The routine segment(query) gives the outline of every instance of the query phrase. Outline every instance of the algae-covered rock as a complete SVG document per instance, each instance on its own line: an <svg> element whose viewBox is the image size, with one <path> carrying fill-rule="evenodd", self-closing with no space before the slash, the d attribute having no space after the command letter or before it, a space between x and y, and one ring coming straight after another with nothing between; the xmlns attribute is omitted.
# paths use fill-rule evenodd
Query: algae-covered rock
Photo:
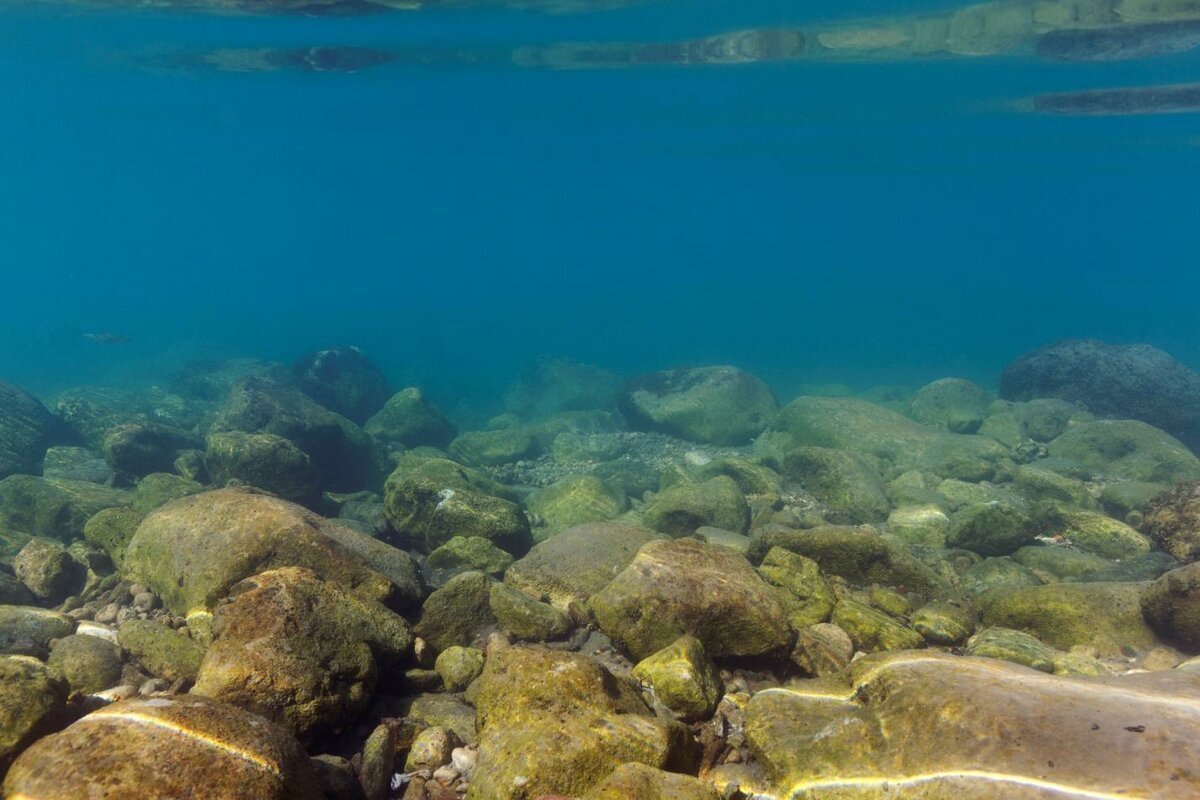
<svg viewBox="0 0 1200 800"><path fill-rule="evenodd" d="M628 508L628 499L623 491L592 475L578 475L567 477L531 493L526 500L526 508L540 523L534 531L535 539L542 540L576 525L592 522L600 522L616 518Z"/></svg>
<svg viewBox="0 0 1200 800"><path fill-rule="evenodd" d="M1161 636L1190 652L1200 651L1200 564L1193 563L1170 571L1161 576L1148 587L1141 600L1142 610L1146 620Z"/></svg>
<svg viewBox="0 0 1200 800"><path fill-rule="evenodd" d="M621 384L621 378L608 370L562 358L539 358L529 366L509 392L505 400L505 409L525 418L540 418L557 412L594 409L608 410L614 407Z"/></svg>
<svg viewBox="0 0 1200 800"><path fill-rule="evenodd" d="M311 568L321 579L334 581L363 595L403 608L414 606L423 594L411 557L365 535L330 522L294 503L246 488L216 490L176 500L152 512L142 521L128 547L122 572L126 578L149 586L172 612L180 615L211 608L237 583L260 571L287 566Z"/></svg>
<svg viewBox="0 0 1200 800"><path fill-rule="evenodd" d="M230 598L216 606L213 618L213 642L206 651L192 692L247 709L276 721L302 736L335 726L366 708L380 672L398 665L413 645L408 623L378 603L349 592L335 583L322 581L313 571L295 566L262 572L233 588Z"/></svg>
<svg viewBox="0 0 1200 800"><path fill-rule="evenodd" d="M1143 422L1132 420L1099 420L1073 426L1046 446L1050 455L1080 463L1109 478L1169 484L1184 480L1200 480L1200 460L1175 438Z"/></svg>
<svg viewBox="0 0 1200 800"><path fill-rule="evenodd" d="M570 619L564 612L549 605L538 601L526 594L503 583L493 583L489 590L489 609L502 630L509 632L519 641L547 641L564 637L571 629Z"/></svg>
<svg viewBox="0 0 1200 800"><path fill-rule="evenodd" d="M449 729L465 743L475 744L477 737L474 708L466 703L461 695L443 693L423 694L405 699L401 707L403 714L417 724L429 727L444 727Z"/></svg>
<svg viewBox="0 0 1200 800"><path fill-rule="evenodd" d="M28 655L43 658L48 654L51 641L72 634L75 629L75 621L65 614L30 606L0 605L0 654Z"/></svg>
<svg viewBox="0 0 1200 800"><path fill-rule="evenodd" d="M1142 617L1141 599L1145 584L1092 582L1088 583L1057 583L1034 587L998 590L986 597L982 605L982 622L987 625L1011 628L1030 633L1053 647L1066 650L1078 645L1093 646L1100 655L1118 655L1123 649L1142 650L1155 644L1155 636Z"/></svg>
<svg viewBox="0 0 1200 800"><path fill-rule="evenodd" d="M55 446L47 449L45 455L41 472L42 477L49 478L86 481L99 484L110 484L115 478L114 470L105 462L102 453L84 447L70 446Z"/></svg>
<svg viewBox="0 0 1200 800"><path fill-rule="evenodd" d="M960 583L971 595L981 595L991 590L1037 586L1043 583L1032 570L1007 557L993 557L984 559L965 568L960 575Z"/></svg>
<svg viewBox="0 0 1200 800"><path fill-rule="evenodd" d="M1115 518L1131 522L1131 514L1138 514L1137 520L1143 519L1141 514L1153 499L1169 488L1161 484L1133 481L1122 481L1108 484L1100 492L1100 502L1104 510Z"/></svg>
<svg viewBox="0 0 1200 800"><path fill-rule="evenodd" d="M29 541L13 559L13 570L19 580L42 602L57 603L69 595L78 592L82 587L85 575L84 570L71 556L66 547L54 540L36 538Z"/></svg>
<svg viewBox="0 0 1200 800"><path fill-rule="evenodd" d="M10 383L0 381L0 479L16 474L36 474L41 472L42 459L54 436L56 427L54 418L41 402L31 394Z"/></svg>
<svg viewBox="0 0 1200 800"><path fill-rule="evenodd" d="M152 800L186 797L198 800L319 800L323 795L306 753L289 734L266 720L245 711L200 697L190 695L128 700L94 711L59 733L41 739L20 756L9 771L2 788L6 797L52 798L77 796L82 786L94 800L116 800L134 797Z"/></svg>
<svg viewBox="0 0 1200 800"><path fill-rule="evenodd" d="M652 689L657 700L685 721L705 719L711 716L723 694L723 686L718 672L699 640L693 636L685 635L666 647L640 661L632 670L633 677Z"/></svg>
<svg viewBox="0 0 1200 800"><path fill-rule="evenodd" d="M81 537L84 526L89 518L102 509L131 504L131 497L127 492L98 485L90 482L49 479L26 475L13 475L0 481L0 526L30 534L67 541Z"/></svg>
<svg viewBox="0 0 1200 800"><path fill-rule="evenodd" d="M441 570L452 570L477 571L498 577L514 562L513 556L493 544L487 539L475 536L468 537L456 536L428 554L427 564L431 568Z"/></svg>
<svg viewBox="0 0 1200 800"><path fill-rule="evenodd" d="M1066 504L1081 509L1088 509L1096 507L1097 503L1088 486L1083 482L1034 465L1020 465L1014 472L1014 489L1031 503L1049 502Z"/></svg>
<svg viewBox="0 0 1200 800"><path fill-rule="evenodd" d="M927 426L964 434L976 433L987 415L990 398L981 388L968 380L957 378L945 378L926 385L916 392L911 401L909 413L913 419Z"/></svg>
<svg viewBox="0 0 1200 800"><path fill-rule="evenodd" d="M1172 671L1087 680L1050 676L1012 663L924 652L879 654L861 659L815 693L803 685L757 693L746 708L745 734L752 755L769 777L771 793L779 796L850 797L874 800L895 797L1031 798L1062 796L1188 798L1200 790L1200 779L1181 767L1200 756L1200 741L1183 731L1200 731L1192 706L1200 686L1197 676Z"/></svg>
<svg viewBox="0 0 1200 800"><path fill-rule="evenodd" d="M854 642L843 629L833 623L820 623L797 630L796 642L790 659L804 674L814 677L820 677L837 673L849 665L855 652Z"/></svg>
<svg viewBox="0 0 1200 800"><path fill-rule="evenodd" d="M722 445L745 445L763 431L778 409L778 402L769 387L753 375L729 365L686 369L676 369L639 376L628 383L621 394L620 407L636 429L656 431L692 441Z"/></svg>
<svg viewBox="0 0 1200 800"><path fill-rule="evenodd" d="M1179 561L1187 563L1200 559L1200 480L1183 483L1155 497L1146 507L1142 530L1158 545Z"/></svg>
<svg viewBox="0 0 1200 800"><path fill-rule="evenodd" d="M827 507L826 518L832 523L851 524L883 520L887 515L890 507L882 480L877 471L864 457L852 452L821 447L802 447L788 453L783 457L782 470L785 476L798 482Z"/></svg>
<svg viewBox="0 0 1200 800"><path fill-rule="evenodd" d="M49 731L63 713L68 693L66 682L53 670L32 657L24 656L0 656L0 776L4 773L11 761L27 746L39 736Z"/></svg>
<svg viewBox="0 0 1200 800"><path fill-rule="evenodd" d="M122 677L122 666L120 650L116 644L96 636L72 634L56 641L52 647L47 663L64 677L72 691L86 694L98 692L118 685Z"/></svg>
<svg viewBox="0 0 1200 800"><path fill-rule="evenodd" d="M546 597L552 605L578 618L587 616L585 605L591 596L605 587L631 563L641 546L662 536L644 528L615 522L606 522L577 526L534 546L527 555L514 563L505 574L505 582L533 596Z"/></svg>
<svg viewBox="0 0 1200 800"><path fill-rule="evenodd" d="M854 600L844 599L839 602L833 611L831 621L849 635L857 649L867 652L875 652L885 650L912 649L924 646L925 642L921 634L901 624L891 617Z"/></svg>
<svg viewBox="0 0 1200 800"><path fill-rule="evenodd" d="M480 649L458 646L451 646L439 654L435 663L435 669L442 678L447 691L454 692L462 691L481 674L485 663L484 653Z"/></svg>
<svg viewBox="0 0 1200 800"><path fill-rule="evenodd" d="M490 582L486 575L478 572L465 572L451 578L446 584L432 593L424 602L419 620L414 627L415 635L425 640L437 651L442 651L452 646L469 646L477 635L494 625L496 621L490 606Z"/></svg>
<svg viewBox="0 0 1200 800"><path fill-rule="evenodd" d="M212 482L222 487L232 480L262 489L289 500L312 506L320 497L320 477L309 456L290 440L270 433L248 433L241 431L211 433L207 438L204 463Z"/></svg>
<svg viewBox="0 0 1200 800"><path fill-rule="evenodd" d="M365 421L364 430L382 441L410 448L424 446L445 448L454 438L458 430L452 421L426 398L422 390L415 387L409 387L393 395L378 412Z"/></svg>
<svg viewBox="0 0 1200 800"><path fill-rule="evenodd" d="M604 589L591 597L590 606L602 630L634 658L642 659L688 633L697 637L711 656L756 656L780 650L790 643L786 609L770 586L761 579L745 558L727 548L687 539L650 542L641 548L631 564Z"/></svg>
<svg viewBox="0 0 1200 800"><path fill-rule="evenodd" d="M86 541L100 548L108 554L113 563L118 569L122 566L127 548L138 526L143 519L143 515L130 507L115 507L99 511L86 521L83 530L83 536Z"/></svg>
<svg viewBox="0 0 1200 800"><path fill-rule="evenodd" d="M888 515L888 531L895 538L908 545L921 545L936 548L940 548L945 546L950 527L950 519L938 505L927 504L925 505L905 505L897 508Z"/></svg>
<svg viewBox="0 0 1200 800"><path fill-rule="evenodd" d="M684 481L665 488L651 499L641 517L648 527L671 536L684 536L692 534L700 527L714 527L745 534L750 524L750 510L745 498L735 482L727 476L722 475L703 481Z"/></svg>
<svg viewBox="0 0 1200 800"><path fill-rule="evenodd" d="M769 583L782 588L789 592L796 601L795 607L789 610L789 622L796 628L806 627L827 621L837 602L837 597L829 583L823 575L817 562L781 547L773 547L767 552L758 568L759 575Z"/></svg>
<svg viewBox="0 0 1200 800"><path fill-rule="evenodd" d="M33 596L25 586L14 576L0 569L0 605L31 605L35 602Z"/></svg>
<svg viewBox="0 0 1200 800"><path fill-rule="evenodd" d="M422 550L432 551L456 536L478 536L515 555L527 552L533 541L528 521L517 504L492 494L490 486L459 465L445 459L432 459L413 466L399 466L388 479L384 487L385 513L393 528Z"/></svg>
<svg viewBox="0 0 1200 800"><path fill-rule="evenodd" d="M969 611L958 605L942 602L933 602L917 610L911 617L911 625L929 644L947 646L962 644L975 630L975 620Z"/></svg>
<svg viewBox="0 0 1200 800"><path fill-rule="evenodd" d="M999 556L1008 555L1034 540L1035 532L1028 517L1018 509L998 503L983 503L969 506L954 515L947 541L947 545L967 549L984 556Z"/></svg>
<svg viewBox="0 0 1200 800"><path fill-rule="evenodd" d="M1057 580L1087 580L1096 575L1102 575L1114 567L1114 563L1108 559L1068 546L1052 545L1050 546L1030 546L1022 547L1012 555L1013 561L1046 578L1046 582Z"/></svg>
<svg viewBox="0 0 1200 800"><path fill-rule="evenodd" d="M628 763L615 768L612 773L583 796L583 800L718 800L717 790L710 784L695 777L665 771L637 763Z"/></svg>
<svg viewBox="0 0 1200 800"><path fill-rule="evenodd" d="M975 634L967 644L966 651L967 655L996 659L1022 665L1043 672L1050 673L1054 672L1056 658L1062 653L1029 634L1008 628L996 627L989 627Z"/></svg>
<svg viewBox="0 0 1200 800"><path fill-rule="evenodd" d="M512 463L525 458L533 457L537 454L538 440L533 430L526 426L516 426L492 430L470 431L461 434L451 442L448 449L453 456L464 463L478 467L495 466Z"/></svg>
<svg viewBox="0 0 1200 800"><path fill-rule="evenodd" d="M155 472L145 476L137 484L132 496L132 506L135 511L145 514L173 500L202 492L206 487L194 480L170 473Z"/></svg>
<svg viewBox="0 0 1200 800"><path fill-rule="evenodd" d="M143 669L150 674L170 681L183 680L190 684L195 682L206 648L198 642L156 621L133 619L120 624L117 634L118 642Z"/></svg>
<svg viewBox="0 0 1200 800"><path fill-rule="evenodd" d="M1067 509L1059 507L1038 519L1044 534L1061 537L1076 547L1107 559L1125 559L1147 554L1152 546L1150 539L1125 523L1097 512Z"/></svg>
<svg viewBox="0 0 1200 800"><path fill-rule="evenodd" d="M351 346L327 348L301 357L293 366L300 388L311 398L326 408L360 424L380 409L391 394L391 388L382 372L359 348Z"/></svg>
<svg viewBox="0 0 1200 800"><path fill-rule="evenodd" d="M122 482L135 479L154 472L169 472L181 450L197 448L201 442L193 433L171 426L148 422L117 425L107 430L102 441L102 450L105 460Z"/></svg>

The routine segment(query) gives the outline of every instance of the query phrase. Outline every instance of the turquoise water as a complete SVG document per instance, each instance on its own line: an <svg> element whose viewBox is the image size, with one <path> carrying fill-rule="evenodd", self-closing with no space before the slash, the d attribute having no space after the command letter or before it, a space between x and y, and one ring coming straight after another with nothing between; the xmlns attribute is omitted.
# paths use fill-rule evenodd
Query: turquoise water
<svg viewBox="0 0 1200 800"><path fill-rule="evenodd" d="M751 28L792 29L862 17L897 18L956 9L955 4L742 2L645 2L589 12L470 4L343 18L17 4L0 11L0 161L5 290L0 297L0 375L38 390L164 375L194 357L245 355L284 359L329 343L357 343L399 383L421 383L443 400L493 396L532 356L567 355L627 374L682 363L735 363L762 375L787 396L806 383L919 383L952 373L993 386L1002 364L1033 346L1067 335L1152 343L1196 364L1195 188L1200 171L1197 115L1066 116L1029 113L1021 104L1042 93L1187 82L1200 77L1200 51L1105 63L1060 63L1025 52L987 56L636 66L598 71L585 62L533 68L513 64L512 51L542 52L568 42L675 42ZM201 57L210 50L319 47L373 47L392 60L353 72L217 71ZM79 336L97 330L128 337L128 345L104 347Z"/></svg>

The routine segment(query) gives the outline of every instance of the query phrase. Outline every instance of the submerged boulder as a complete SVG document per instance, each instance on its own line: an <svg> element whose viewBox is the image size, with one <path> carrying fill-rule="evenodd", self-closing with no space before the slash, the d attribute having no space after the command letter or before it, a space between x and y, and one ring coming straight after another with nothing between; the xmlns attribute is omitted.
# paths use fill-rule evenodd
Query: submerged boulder
<svg viewBox="0 0 1200 800"><path fill-rule="evenodd" d="M213 483L222 487L232 480L265 490L291 501L311 506L320 500L320 477L309 456L290 440L272 434L230 431L209 434L204 459L205 467Z"/></svg>
<svg viewBox="0 0 1200 800"><path fill-rule="evenodd" d="M990 399L985 391L970 381L959 378L945 378L929 384L918 390L911 400L909 413L912 418L925 425L957 433L969 434L977 432L987 416Z"/></svg>
<svg viewBox="0 0 1200 800"><path fill-rule="evenodd" d="M619 376L602 368L573 361L567 358L540 358L528 367L506 397L505 404L506 410L528 419L541 418L558 412L596 409L607 410L613 409L622 383Z"/></svg>
<svg viewBox="0 0 1200 800"><path fill-rule="evenodd" d="M64 712L68 693L67 684L57 672L34 658L26 656L0 656L0 777L16 756L39 736L49 731Z"/></svg>
<svg viewBox="0 0 1200 800"><path fill-rule="evenodd" d="M0 481L0 526L27 533L67 541L82 537L84 527L89 518L103 509L132 504L130 493L84 481L49 479L26 475L13 475Z"/></svg>
<svg viewBox="0 0 1200 800"><path fill-rule="evenodd" d="M155 472L170 472L180 451L198 448L201 443L199 438L187 431L158 423L144 422L118 425L106 431L102 444L102 449L105 460L121 481L128 482Z"/></svg>
<svg viewBox="0 0 1200 800"><path fill-rule="evenodd" d="M704 481L685 480L667 487L658 493L649 501L642 515L643 521L648 527L671 536L684 536L693 534L698 528L711 527L745 534L750 524L750 510L745 498L733 479L723 474Z"/></svg>
<svg viewBox="0 0 1200 800"><path fill-rule="evenodd" d="M0 479L16 473L40 474L43 457L53 438L55 430L55 419L38 399L18 387L0 380Z"/></svg>
<svg viewBox="0 0 1200 800"><path fill-rule="evenodd" d="M1147 504L1142 529L1154 542L1179 561L1189 563L1200 559L1200 481L1183 482L1172 489L1158 495Z"/></svg>
<svg viewBox="0 0 1200 800"><path fill-rule="evenodd" d="M1029 633L1046 643L1062 650L1082 645L1093 648L1101 655L1113 655L1146 649L1155 644L1156 638L1142 616L1142 599L1145 583L1092 582L1088 583L1057 583L1025 588L998 589L984 598L982 605L982 622L987 625L1015 629Z"/></svg>
<svg viewBox="0 0 1200 800"><path fill-rule="evenodd" d="M329 348L305 355L296 362L293 368L301 388L307 395L323 406L361 425L384 405L391 393L387 379L379 368L356 346Z"/></svg>
<svg viewBox="0 0 1200 800"><path fill-rule="evenodd" d="M542 540L576 525L592 522L599 522L616 518L628 508L629 502L624 492L618 487L611 486L593 475L574 475L562 479L550 485L532 492L526 500L526 507L539 524L534 531L535 538Z"/></svg>
<svg viewBox="0 0 1200 800"><path fill-rule="evenodd" d="M632 379L622 391L620 408L635 428L665 433L692 441L721 445L745 445L763 431L778 409L778 403L771 389L757 377L731 366L676 369L648 374Z"/></svg>
<svg viewBox="0 0 1200 800"><path fill-rule="evenodd" d="M0 605L0 654L28 655L39 658L46 658L52 641L72 634L75 629L75 620L64 614L33 606Z"/></svg>
<svg viewBox="0 0 1200 800"><path fill-rule="evenodd" d="M842 450L820 447L802 447L787 453L783 458L781 468L784 476L800 483L803 488L813 494L826 508L826 520L836 524L853 524L878 521L887 517L890 506L881 477L875 467L859 454Z"/></svg>
<svg viewBox="0 0 1200 800"><path fill-rule="evenodd" d="M26 544L13 560L13 570L17 578L42 602L57 603L82 589L85 576L85 568L74 560L64 545L54 540L35 538Z"/></svg>
<svg viewBox="0 0 1200 800"><path fill-rule="evenodd" d="M1170 484L1178 481L1200 479L1200 460L1180 442L1157 428L1135 420L1101 420L1075 425L1048 444L1048 451L1051 456L1079 463L1105 477L1142 482Z"/></svg>
<svg viewBox="0 0 1200 800"><path fill-rule="evenodd" d="M425 446L444 448L453 440L457 433L457 428L447 416L427 399L420 388L409 387L393 395L378 412L365 421L364 430L382 441L410 448Z"/></svg>

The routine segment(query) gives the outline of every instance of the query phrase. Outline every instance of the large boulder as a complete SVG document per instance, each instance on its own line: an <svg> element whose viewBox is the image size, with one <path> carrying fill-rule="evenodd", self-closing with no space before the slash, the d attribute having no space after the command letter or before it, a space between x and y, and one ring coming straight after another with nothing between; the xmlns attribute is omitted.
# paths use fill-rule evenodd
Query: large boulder
<svg viewBox="0 0 1200 800"><path fill-rule="evenodd" d="M181 451L198 448L201 444L200 439L190 432L170 426L151 422L118 424L106 431L101 445L105 460L113 470L118 480L127 483L154 472L170 472Z"/></svg>
<svg viewBox="0 0 1200 800"><path fill-rule="evenodd" d="M302 737L336 726L366 708L381 673L394 669L407 656L413 641L407 622L375 601L354 594L335 583L322 581L313 571L295 566L262 572L232 588L230 597L215 608L212 627L213 639L201 663L193 693L251 710L281 724Z"/></svg>
<svg viewBox="0 0 1200 800"><path fill-rule="evenodd" d="M1105 417L1141 420L1191 443L1197 442L1200 435L1200 375L1157 348L1145 344L1115 345L1091 339L1061 341L1022 355L1005 369L1000 379L1000 395L1006 399L1017 400L1052 397L1080 403L1093 413Z"/></svg>
<svg viewBox="0 0 1200 800"><path fill-rule="evenodd" d="M212 491L175 500L147 515L128 544L122 575L152 588L171 612L182 615L211 609L237 583L261 571L288 566L311 568L320 578L341 584L364 596L381 600L399 609L416 606L423 593L412 557L354 530L329 521L297 505L251 489L233 488Z"/></svg>
<svg viewBox="0 0 1200 800"><path fill-rule="evenodd" d="M583 796L583 800L718 800L717 790L710 784L695 777L665 771L637 763L628 763L616 768L612 773Z"/></svg>
<svg viewBox="0 0 1200 800"><path fill-rule="evenodd" d="M0 654L16 654L44 658L48 655L51 641L70 635L75 629L75 621L65 614L32 606L0 605Z"/></svg>
<svg viewBox="0 0 1200 800"><path fill-rule="evenodd" d="M147 673L173 682L181 679L189 684L195 683L206 648L197 641L157 621L152 620L132 619L121 624L117 632L118 643Z"/></svg>
<svg viewBox="0 0 1200 800"><path fill-rule="evenodd" d="M797 482L826 507L826 520L836 524L854 524L878 521L887 517L890 507L882 479L873 465L862 455L847 451L821 447L802 447L788 453L783 457L781 467L784 476Z"/></svg>
<svg viewBox="0 0 1200 800"><path fill-rule="evenodd" d="M445 448L457 434L457 427L444 413L430 402L419 388L409 387L393 395L378 412L369 418L364 425L364 430L382 441L410 448L422 446Z"/></svg>
<svg viewBox="0 0 1200 800"><path fill-rule="evenodd" d="M1160 430L1137 420L1100 420L1075 425L1047 445L1050 456L1079 463L1105 478L1165 484L1200 479L1200 460L1179 441Z"/></svg>
<svg viewBox="0 0 1200 800"><path fill-rule="evenodd" d="M1200 675L1171 671L1086 680L1058 677L1002 661L905 652L863 657L817 692L802 685L758 692L747 707L745 733L751 752L767 773L776 795L789 797L879 799L900 797L958 797L982 800L1042 800L1053 797L1152 797L1171 800L1194 797L1200 790L1200 778L1189 768L1200 755L1200 719L1193 708L1200 693Z"/></svg>
<svg viewBox="0 0 1200 800"><path fill-rule="evenodd" d="M415 635L421 638L437 651L443 651L453 646L467 646L472 644L476 638L497 624L491 608L491 580L481 572L463 572L448 580L445 585L430 594L423 604L421 614L414 628Z"/></svg>
<svg viewBox="0 0 1200 800"><path fill-rule="evenodd" d="M37 398L9 383L0 380L0 479L16 473L35 474L40 473L43 457L54 437L55 427L54 417Z"/></svg>
<svg viewBox="0 0 1200 800"><path fill-rule="evenodd" d="M976 433L987 416L990 399L985 391L970 381L959 378L945 378L928 384L917 391L911 401L909 413L912 418L925 425L957 433L969 434Z"/></svg>
<svg viewBox="0 0 1200 800"><path fill-rule="evenodd" d="M120 649L115 643L93 635L73 634L54 641L47 664L65 678L71 691L86 694L96 693L116 686L122 681L122 662Z"/></svg>
<svg viewBox="0 0 1200 800"><path fill-rule="evenodd" d="M602 630L635 659L642 659L670 644L684 634L694 634L711 656L756 656L780 651L789 645L791 636L787 621L788 611L781 594L762 580L745 558L731 549L689 539L650 542L641 548L631 564L600 592L592 596L589 604Z"/></svg>
<svg viewBox="0 0 1200 800"><path fill-rule="evenodd" d="M290 440L269 433L248 433L241 431L228 431L210 434L207 438L204 464L214 485L223 486L232 480L265 490L291 501L311 506L318 502L321 496L320 477L309 456Z"/></svg>
<svg viewBox="0 0 1200 800"><path fill-rule="evenodd" d="M661 650L641 660L632 670L632 676L651 689L655 698L681 719L688 721L706 719L711 716L723 694L723 687L718 670L706 653L701 642L695 636L685 635Z"/></svg>
<svg viewBox="0 0 1200 800"><path fill-rule="evenodd" d="M355 346L330 348L308 354L300 358L293 367L302 390L321 405L359 424L363 423L384 405L391 393L388 382L381 370Z"/></svg>
<svg viewBox="0 0 1200 800"><path fill-rule="evenodd" d="M67 548L56 540L34 538L26 544L13 560L13 570L17 578L42 602L57 603L82 589L85 577L85 568L73 559Z"/></svg>
<svg viewBox="0 0 1200 800"><path fill-rule="evenodd" d="M618 487L612 486L592 475L572 475L532 492L526 499L526 507L537 523L534 532L535 538L542 540L559 533L573 526L591 522L599 522L616 518L628 508L629 502L625 492Z"/></svg>
<svg viewBox="0 0 1200 800"><path fill-rule="evenodd" d="M145 800L173 800L184 796L196 800L319 800L324 796L305 752L292 736L270 722L248 712L196 696L127 700L91 713L59 733L41 739L20 756L9 771L2 788L5 797L50 798L78 797L82 791L93 800L124 800L133 796Z"/></svg>
<svg viewBox="0 0 1200 800"><path fill-rule="evenodd" d="M75 387L58 394L52 408L74 437L95 450L101 450L106 434L113 428L123 425L160 425L180 431L189 431L206 423L206 410L195 406L187 399L154 386L141 388Z"/></svg>
<svg viewBox="0 0 1200 800"><path fill-rule="evenodd" d="M684 480L664 488L647 503L641 518L647 527L674 537L690 535L703 526L741 533L748 531L751 519L750 508L736 482L725 474L702 481Z"/></svg>
<svg viewBox="0 0 1200 800"><path fill-rule="evenodd" d="M19 753L39 736L49 731L63 714L68 692L67 684L57 672L29 656L0 656L0 777Z"/></svg>
<svg viewBox="0 0 1200 800"><path fill-rule="evenodd" d="M745 445L763 431L778 409L778 403L771 389L757 377L731 366L674 369L640 376L630 381L621 393L620 407L634 428L665 433L692 441L722 445Z"/></svg>
<svg viewBox="0 0 1200 800"><path fill-rule="evenodd" d="M132 504L130 493L84 481L49 479L26 475L13 475L0 481L0 526L27 533L67 541L82 537L84 527L89 518L103 509Z"/></svg>
<svg viewBox="0 0 1200 800"><path fill-rule="evenodd" d="M1028 517L1019 509L995 502L970 505L954 514L946 543L952 547L963 548L984 556L998 556L1009 555L1024 545L1030 544L1034 540L1035 531Z"/></svg>
<svg viewBox="0 0 1200 800"><path fill-rule="evenodd" d="M1146 505L1142 530L1158 545L1178 560L1187 563L1200 559L1200 481L1188 481L1156 496Z"/></svg>
<svg viewBox="0 0 1200 800"><path fill-rule="evenodd" d="M1025 588L999 589L984 597L982 605L982 622L987 625L1014 629L1026 632L1059 649L1067 650L1080 645L1094 648L1100 655L1118 655L1124 652L1145 650L1154 645L1157 640L1143 618L1141 600L1145 585L1138 583L1093 582L1089 583L1057 583Z"/></svg>
<svg viewBox="0 0 1200 800"><path fill-rule="evenodd" d="M321 487L333 491L353 491L376 486L385 472L386 458L383 447L351 420L326 408L291 386L260 378L248 377L237 382L210 429L210 433L233 431L271 434L291 441L310 458L320 477Z"/></svg>
<svg viewBox="0 0 1200 800"><path fill-rule="evenodd" d="M621 387L621 377L602 368L561 358L539 358L526 369L506 397L505 406L507 410L527 419L536 419L560 412L597 409L610 410L615 406L617 395Z"/></svg>
<svg viewBox="0 0 1200 800"><path fill-rule="evenodd" d="M1191 652L1200 652L1200 564L1192 563L1165 573L1152 583L1141 598L1142 610L1147 622L1165 639Z"/></svg>

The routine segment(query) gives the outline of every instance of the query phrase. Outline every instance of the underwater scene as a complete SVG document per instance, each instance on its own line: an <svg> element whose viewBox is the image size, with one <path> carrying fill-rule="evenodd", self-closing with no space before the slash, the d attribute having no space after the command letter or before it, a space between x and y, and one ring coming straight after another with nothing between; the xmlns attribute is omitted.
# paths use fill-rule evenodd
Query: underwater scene
<svg viewBox="0 0 1200 800"><path fill-rule="evenodd" d="M1200 0L0 0L0 799L32 800L1184 800L1200 790Z"/></svg>

